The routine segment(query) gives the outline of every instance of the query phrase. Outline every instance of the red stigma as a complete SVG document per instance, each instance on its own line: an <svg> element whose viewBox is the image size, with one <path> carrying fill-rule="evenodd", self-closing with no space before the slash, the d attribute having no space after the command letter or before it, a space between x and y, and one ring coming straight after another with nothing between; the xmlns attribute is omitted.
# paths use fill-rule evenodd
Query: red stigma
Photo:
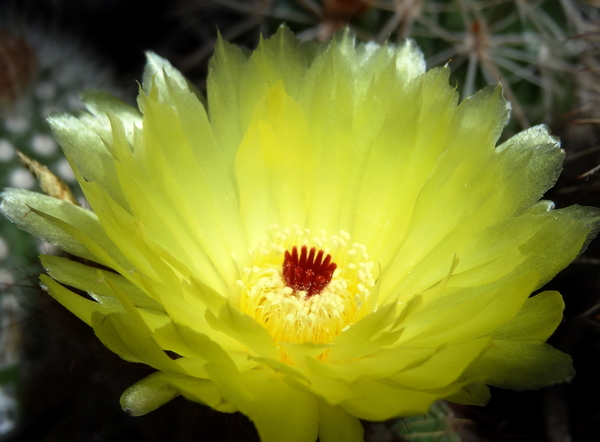
<svg viewBox="0 0 600 442"><path fill-rule="evenodd" d="M298 248L294 246L291 253L288 251L285 252L283 265L283 278L286 285L295 291L306 291L308 297L321 293L331 280L337 265L331 261L331 255L328 254L323 260L324 253L323 249L316 253L316 247L311 248L309 253L306 246L302 246L300 256L298 254Z"/></svg>

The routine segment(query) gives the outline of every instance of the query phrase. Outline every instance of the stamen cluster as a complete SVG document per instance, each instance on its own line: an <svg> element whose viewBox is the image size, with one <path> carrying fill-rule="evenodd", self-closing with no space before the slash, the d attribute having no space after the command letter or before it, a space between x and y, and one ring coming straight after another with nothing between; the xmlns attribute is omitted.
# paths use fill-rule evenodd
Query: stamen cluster
<svg viewBox="0 0 600 442"><path fill-rule="evenodd" d="M288 343L306 343L323 344L332 342L346 328L377 308L375 263L371 261L364 245L350 242L350 235L344 231L329 236L324 230L314 234L309 230L295 226L282 228L275 225L269 227L268 235L248 251L253 266L240 268L241 279L236 282L240 288L240 307L268 331L277 345ZM281 346L281 361L286 363L290 361L285 348Z"/></svg>

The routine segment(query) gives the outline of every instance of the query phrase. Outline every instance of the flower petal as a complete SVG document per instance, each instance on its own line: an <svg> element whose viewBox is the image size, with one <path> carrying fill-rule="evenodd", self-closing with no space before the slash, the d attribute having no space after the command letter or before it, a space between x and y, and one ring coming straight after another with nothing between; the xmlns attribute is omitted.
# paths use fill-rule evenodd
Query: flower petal
<svg viewBox="0 0 600 442"><path fill-rule="evenodd" d="M311 203L308 199L310 184L305 178L313 174L314 165L306 159L311 158L311 149L304 115L298 105L286 93L281 83L277 83L268 92L264 99L258 106L251 124L241 144L235 160L235 171L240 193L240 208L244 222L245 232L250 244L257 244L272 223L287 226L298 225L304 228L307 216L306 211Z"/></svg>
<svg viewBox="0 0 600 442"><path fill-rule="evenodd" d="M194 272L213 288L226 295L234 289L239 265L232 255L235 250L243 262L246 244L241 227L236 190L231 172L215 139L204 109L193 93L180 87L177 82L166 77L163 82L169 97L169 104L160 101L155 92L139 97L144 112L143 127L133 144L133 151L128 144L120 120L111 118L118 175L129 205L131 214L143 228L147 240L154 242ZM174 205L181 209L176 212L166 209ZM164 229L164 225L170 225L171 229Z"/></svg>
<svg viewBox="0 0 600 442"><path fill-rule="evenodd" d="M318 432L319 410L313 395L291 387L279 378L273 376L270 370L257 370L241 373L219 364L208 364L206 368L214 382L218 385L227 401L233 404L254 422L262 442L278 442L284 440L292 442L315 442Z"/></svg>
<svg viewBox="0 0 600 442"><path fill-rule="evenodd" d="M356 399L350 399L339 405L347 412L361 419L380 421L402 416L408 416L420 413L424 413L429 409L430 405L441 397L447 396L458 390L460 386L456 385L436 390L418 391L405 388L389 380L374 380L354 383L353 389L357 394Z"/></svg>
<svg viewBox="0 0 600 442"><path fill-rule="evenodd" d="M260 325L249 316L241 312L227 303L221 309L220 313L216 316L210 311L206 311L206 320L214 329L234 338L259 356L275 359L279 359L279 353L276 348L271 337L265 328Z"/></svg>
<svg viewBox="0 0 600 442"><path fill-rule="evenodd" d="M152 337L148 329L142 321L133 321L127 312L121 313L111 313L107 315L96 313L92 315L92 326L97 336L105 346L122 358L130 362L142 362L163 371L174 372L186 374L177 362L168 357Z"/></svg>
<svg viewBox="0 0 600 442"><path fill-rule="evenodd" d="M465 376L472 379L479 379L486 384L515 390L536 389L553 384L563 382L575 374L570 357L543 342L504 340L494 339L492 347L488 350L465 372Z"/></svg>
<svg viewBox="0 0 600 442"><path fill-rule="evenodd" d="M359 419L349 414L339 407L330 405L325 401L321 399L317 399L317 403L319 408L319 442L362 442L364 431Z"/></svg>
<svg viewBox="0 0 600 442"><path fill-rule="evenodd" d="M178 70L173 67L169 61L151 51L146 51L146 65L144 70L142 88L148 94L153 88L161 92L161 99L168 102L172 100L168 92L167 82L174 82L180 88L189 90L190 85L188 81Z"/></svg>
<svg viewBox="0 0 600 442"><path fill-rule="evenodd" d="M328 360L331 362L355 359L371 353L384 346L390 345L397 341L404 330L392 327L389 331L386 329L396 323L398 319L397 313L399 307L395 304L390 304L381 307L375 312L366 316L343 332L335 339L328 355Z"/></svg>
<svg viewBox="0 0 600 442"><path fill-rule="evenodd" d="M500 326L515 316L539 280L539 275L533 271L516 278L505 282L501 280L486 286L456 290L426 305L406 321L405 329L400 339L399 345L428 345L444 343L455 344L490 334Z"/></svg>
<svg viewBox="0 0 600 442"><path fill-rule="evenodd" d="M361 378L370 379L386 378L398 373L418 367L425 363L430 359L434 357L439 350L435 348L421 348L415 347L404 346L394 349L380 349L366 356L349 361L345 361L338 363L332 363L328 358L325 362L321 362L315 359L307 357L304 364L312 374L327 379L338 378L346 382L351 383Z"/></svg>
<svg viewBox="0 0 600 442"><path fill-rule="evenodd" d="M83 264L64 258L46 255L40 255L42 264L50 276L55 280L66 285L82 290L86 290L99 303L106 306L119 306L120 311L122 308L120 303L117 299L115 294L105 282L106 280L110 280L110 285L116 286L122 291L127 293L127 296L135 306L154 310L163 311L162 305L147 295L147 294L118 274L87 266Z"/></svg>
<svg viewBox="0 0 600 442"><path fill-rule="evenodd" d="M506 340L515 340L544 341L549 338L563 319L564 302L560 293L553 291L545 291L534 296L528 299L515 317L498 328L493 334L495 339Z"/></svg>
<svg viewBox="0 0 600 442"><path fill-rule="evenodd" d="M71 164L77 174L86 180L101 183L106 187L112 196L122 204L126 203L120 186L113 159L99 135L93 129L88 122L70 115L54 115L47 118L53 131L54 136L67 154ZM88 116L87 120L94 120Z"/></svg>
<svg viewBox="0 0 600 442"><path fill-rule="evenodd" d="M40 275L41 287L48 292L51 296L68 309L86 324L91 325L93 316L96 312L99 314L105 315L115 311L119 311L118 306L102 304L85 298L64 287L46 275Z"/></svg>
<svg viewBox="0 0 600 442"><path fill-rule="evenodd" d="M179 390L182 395L188 399L209 406L215 410L227 413L238 411L236 407L228 402L223 396L221 392L211 380L200 379L187 376L170 375L165 378L170 385Z"/></svg>
<svg viewBox="0 0 600 442"><path fill-rule="evenodd" d="M101 244L105 250L114 251L116 256L120 255L101 227L96 216L93 212L55 198L21 189L5 189L1 195L0 211L12 222L22 229L74 255L97 262L104 262L85 246L90 243ZM90 242L82 241L83 236L75 237L75 231L85 232L85 238L91 238Z"/></svg>
<svg viewBox="0 0 600 442"><path fill-rule="evenodd" d="M457 381L468 366L491 346L491 338L480 338L443 348L438 351L431 357L426 360L421 364L415 367L389 376L389 378L402 385L409 386L415 389L421 389L425 390L445 387Z"/></svg>

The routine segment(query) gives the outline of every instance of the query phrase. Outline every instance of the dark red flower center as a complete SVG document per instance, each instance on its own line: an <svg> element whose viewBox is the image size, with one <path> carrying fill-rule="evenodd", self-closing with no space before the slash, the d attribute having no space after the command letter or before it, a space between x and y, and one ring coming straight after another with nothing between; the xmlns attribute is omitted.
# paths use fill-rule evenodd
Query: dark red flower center
<svg viewBox="0 0 600 442"><path fill-rule="evenodd" d="M293 246L291 254L289 251L285 251L283 266L283 278L286 285L295 291L306 291L308 297L321 293L331 280L337 265L331 261L331 255L328 253L324 259L324 250L316 251L315 247L311 248L309 253L307 246L302 246L299 256L297 246Z"/></svg>

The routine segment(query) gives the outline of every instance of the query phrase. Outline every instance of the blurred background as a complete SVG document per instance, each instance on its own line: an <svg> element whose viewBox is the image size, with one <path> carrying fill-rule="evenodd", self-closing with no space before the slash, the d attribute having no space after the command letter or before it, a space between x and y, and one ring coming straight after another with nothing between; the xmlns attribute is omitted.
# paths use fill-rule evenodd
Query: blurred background
<svg viewBox="0 0 600 442"><path fill-rule="evenodd" d="M513 113L504 138L530 126L545 123L560 137L567 154L563 176L547 196L560 207L575 204L600 206L600 3L596 0L303 0L0 0L0 185L39 190L35 179L17 159L15 148L43 164L70 185L75 179L44 119L51 112L80 110L79 93L83 89L105 89L133 104L144 63L143 51L152 50L169 59L202 90L218 29L226 40L254 49L261 35L268 36L284 22L303 40L326 40L337 30L349 26L361 40L383 42L414 38L424 51L429 67L450 64L453 82L463 99L488 83L502 83L506 97L512 102ZM226 415L179 398L147 416L135 418L123 414L117 401L125 388L152 371L146 367L127 363L103 347L86 326L38 288L38 253L59 253L0 219L0 441L258 441L253 425L241 414ZM545 288L561 290L566 302L565 320L550 342L573 357L578 375L571 382L536 392L493 391L490 403L484 408L437 403L428 414L382 423L365 423L367 441L600 441L600 241L596 242Z"/></svg>

